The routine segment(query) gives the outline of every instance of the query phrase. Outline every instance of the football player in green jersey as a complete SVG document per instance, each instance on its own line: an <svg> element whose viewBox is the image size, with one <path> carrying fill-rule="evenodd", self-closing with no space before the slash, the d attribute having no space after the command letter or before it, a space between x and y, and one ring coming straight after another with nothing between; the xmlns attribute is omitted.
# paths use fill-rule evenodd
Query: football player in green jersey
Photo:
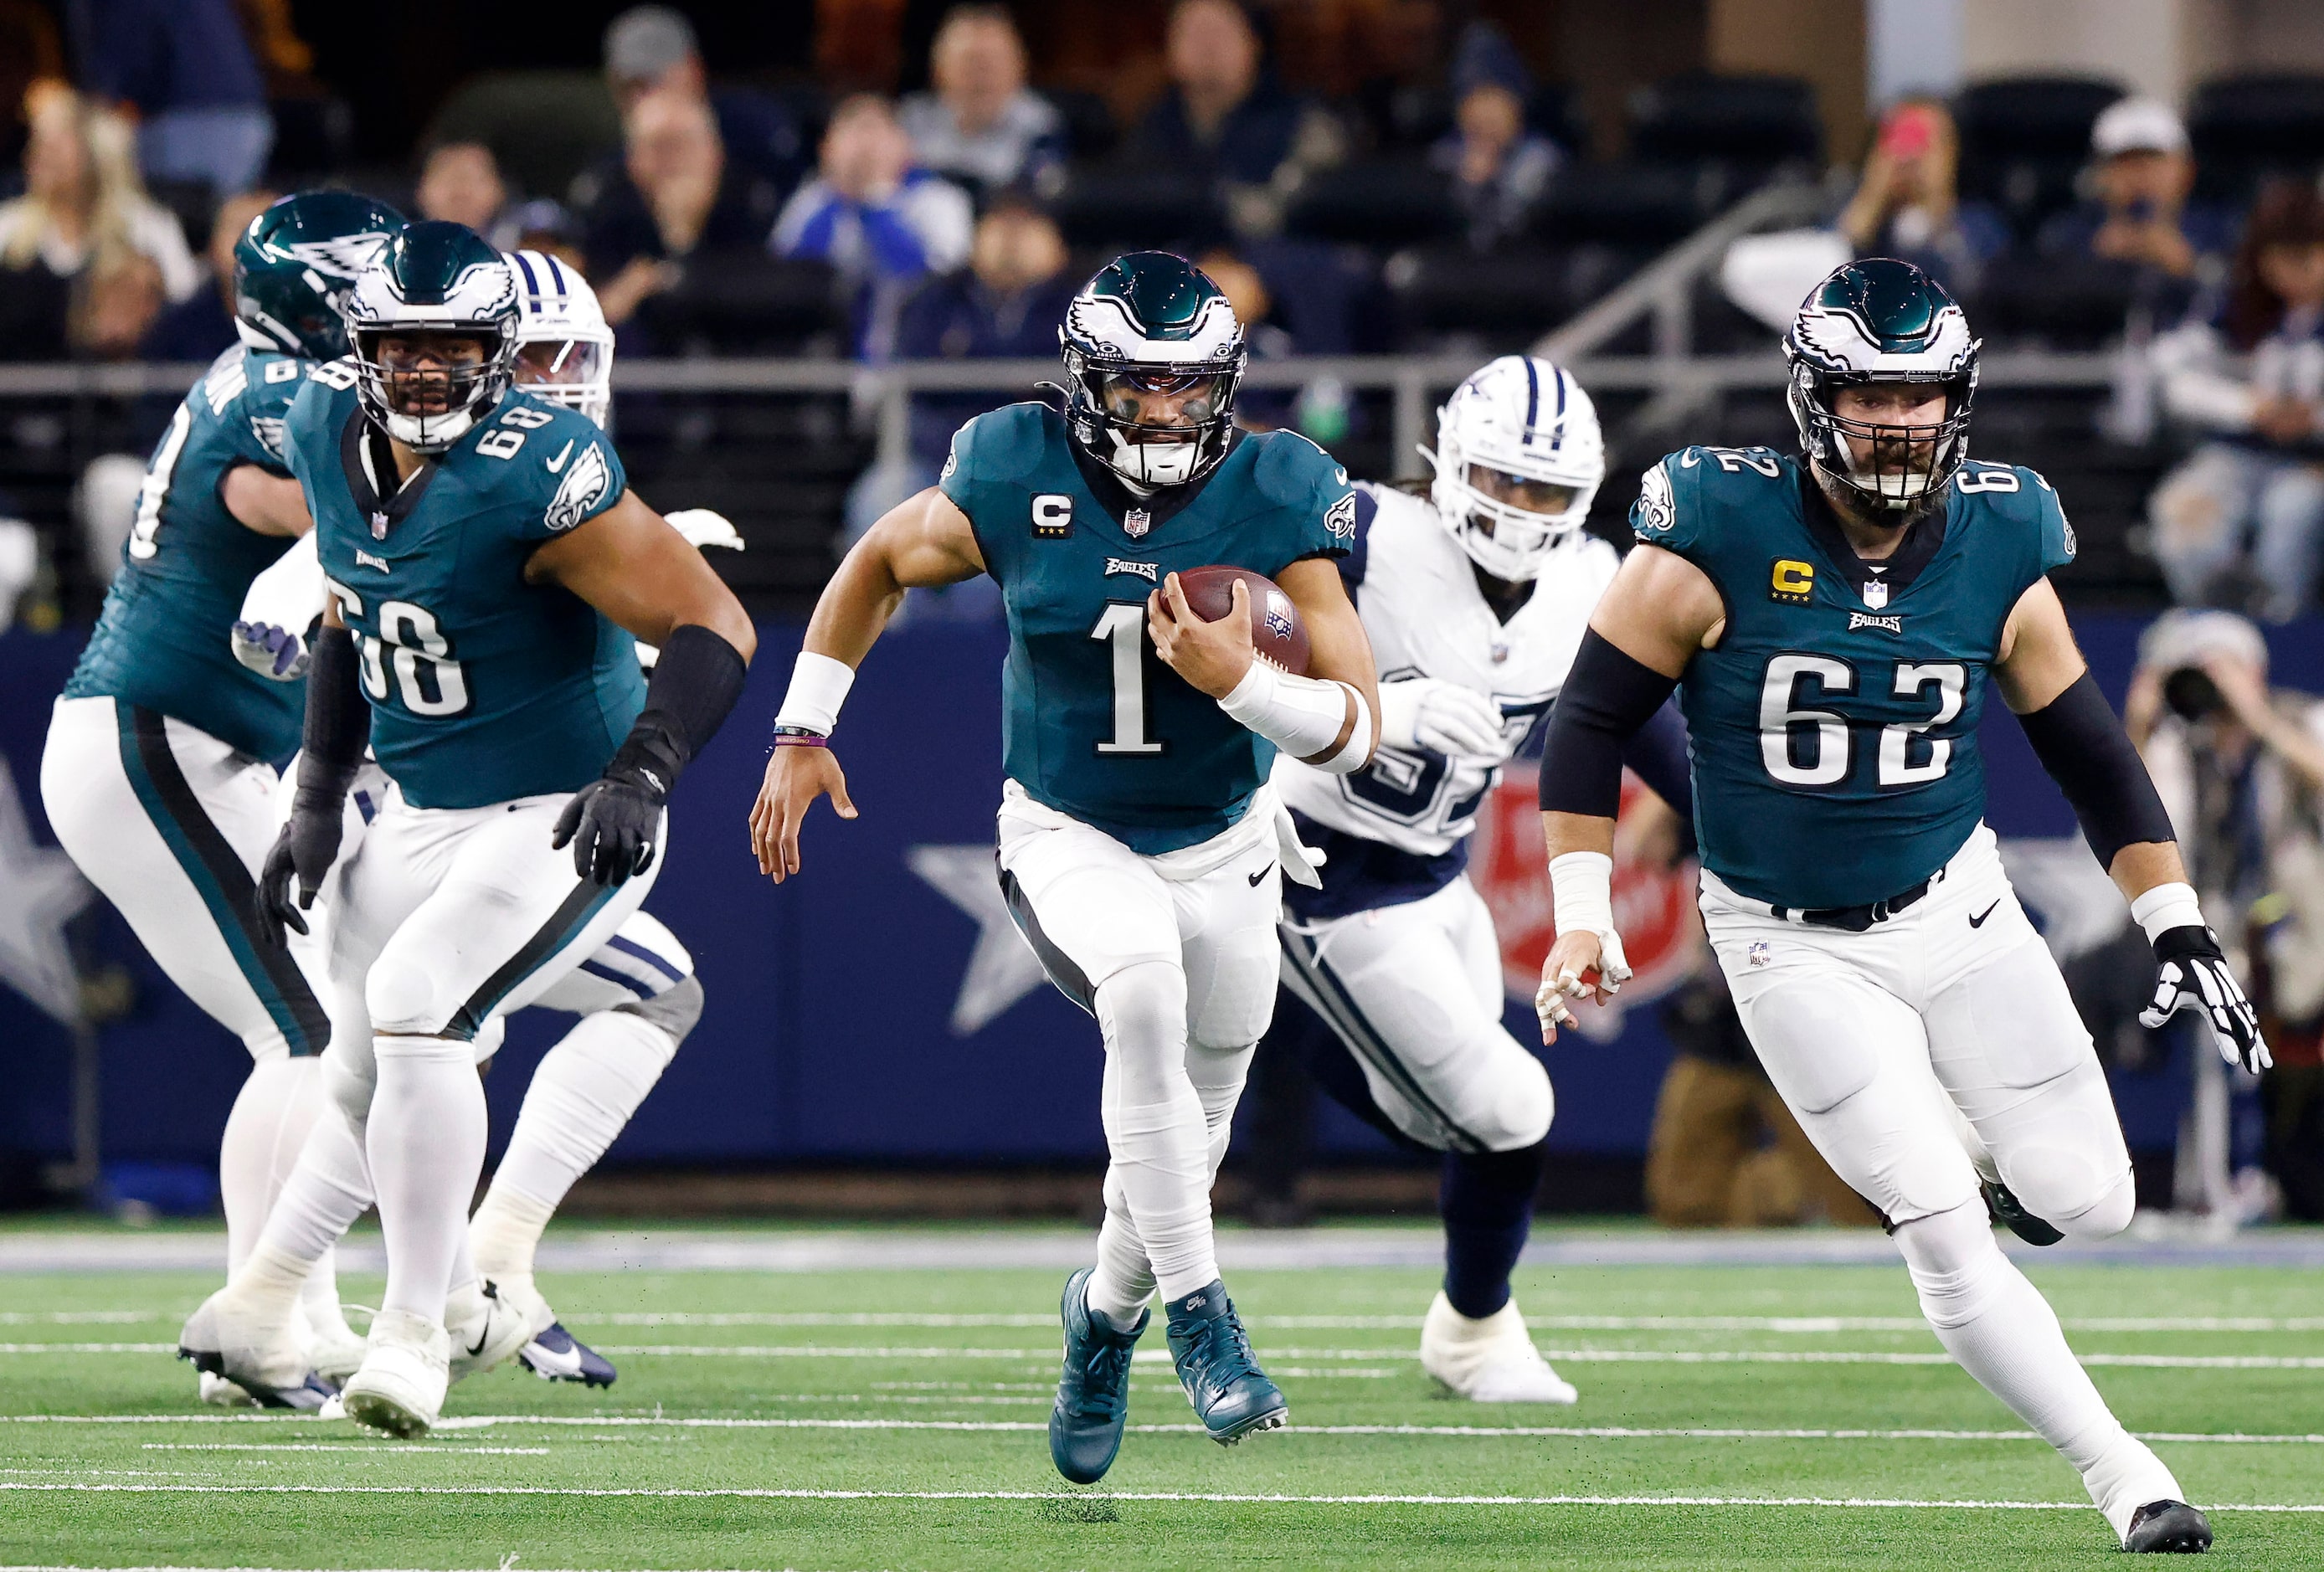
<svg viewBox="0 0 2324 1572"><path fill-rule="evenodd" d="M798 871L800 818L825 793L844 817L854 816L829 738L854 671L908 587L945 584L989 572L1003 592L1011 645L1004 676L1004 792L999 823L1000 878L1011 910L1058 987L1099 1020L1106 1049L1102 1111L1111 1157L1096 1267L1074 1273L1064 1292L1066 1358L1050 1427L1053 1459L1066 1477L1087 1484L1110 1468L1123 1433L1131 1354L1158 1289L1179 1377L1209 1433L1222 1444L1283 1421L1286 1401L1259 1368L1218 1276L1208 1198L1252 1053L1273 1012L1279 878L1315 878L1267 777L1277 749L1338 773L1369 762L1379 710L1371 652L1333 562L1354 537L1355 500L1344 470L1304 437L1240 432L1231 422L1243 337L1223 293L1193 264L1162 253L1136 253L1102 269L1074 299L1059 335L1069 375L1065 410L1024 402L975 418L958 432L938 483L883 517L854 547L819 601L784 705L752 831L761 868L778 880ZM1307 625L1314 676L1293 676L1253 655L1250 599L1238 584L1229 616L1206 623L1191 612L1176 574L1208 563L1252 568L1276 581Z"/></svg>
<svg viewBox="0 0 2324 1572"><path fill-rule="evenodd" d="M255 881L279 822L273 763L298 747L299 694L241 667L228 654L226 632L252 581L310 527L282 450L283 418L317 363L337 358L347 345L333 301L403 220L392 208L348 192L309 192L281 199L256 217L234 247L238 345L224 353L179 406L150 463L131 537L94 634L54 711L41 772L44 804L60 842L121 913L158 965L191 999L243 1041L255 1061L226 1126L219 1168L231 1271L244 1261L319 1105L318 1057L330 1036L315 956L266 943L260 932ZM314 1276L308 1303L314 1333L349 1342L327 1263ZM228 1402L239 1393L205 1372L204 1395Z"/></svg>
<svg viewBox="0 0 2324 1572"><path fill-rule="evenodd" d="M577 412L512 388L520 308L510 262L461 225L424 221L400 231L355 280L345 307L354 354L318 373L288 417L286 448L315 523L332 601L311 657L295 807L261 878L261 910L271 924L298 931L326 876L337 878L329 932L333 988L360 992L370 1039L333 1044L331 1087L365 1125L365 1147L387 1246L389 1280L364 1361L342 1393L349 1417L395 1434L422 1434L436 1421L448 1381L447 1292L475 1276L466 1255L467 1209L484 1156L484 1103L473 1067L477 1034L490 1018L529 1005L604 942L644 899L665 835L667 794L738 695L755 635L738 602L679 534L632 495L604 433ZM368 743L392 787L359 848L336 869L346 794ZM660 648L650 687L641 677L634 639Z"/></svg>
<svg viewBox="0 0 2324 1572"><path fill-rule="evenodd" d="M1960 307L1914 266L1881 258L1840 268L1803 304L1785 341L1801 459L1757 449L1687 448L1648 471L1631 519L1639 542L1596 610L1553 722L1540 787L1560 934L1546 961L1539 1004L1545 1041L1570 1020L1569 998L1612 992L1627 974L1608 894L1620 740L1676 688L1690 728L1706 927L1755 1048L1774 1083L1832 1169L1884 1212L1933 1329L1954 1359L2070 1460L2126 1549L2201 1551L2212 1531L2163 1463L2116 1420L2070 1350L2050 1306L1995 1244L1988 1211L2034 1244L2116 1235L2134 1215L2132 1170L2105 1078L2051 954L2015 899L1987 826L1977 725L1989 674L2155 948L2159 977L2148 1025L2192 1009L2230 1061L2255 1070L2269 1062L2254 1016L2195 900L2159 796L2081 658L2048 573L2071 560L2075 541L2052 488L2034 471L1967 459L1978 351Z"/></svg>

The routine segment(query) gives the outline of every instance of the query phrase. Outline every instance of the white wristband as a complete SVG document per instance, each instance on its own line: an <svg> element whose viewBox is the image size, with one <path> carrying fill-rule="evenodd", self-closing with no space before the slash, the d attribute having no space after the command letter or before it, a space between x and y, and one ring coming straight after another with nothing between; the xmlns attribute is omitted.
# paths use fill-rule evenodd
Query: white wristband
<svg viewBox="0 0 2324 1572"><path fill-rule="evenodd" d="M2185 926L2209 927L2195 892L2187 883L2176 882L2156 886L2141 894L2131 904L2131 915L2153 942L2167 930Z"/></svg>
<svg viewBox="0 0 2324 1572"><path fill-rule="evenodd" d="M1610 887L1613 862L1610 855L1591 851L1571 851L1556 857L1549 863L1555 924L1560 933L1584 931L1598 934L1601 940L1615 933Z"/></svg>
<svg viewBox="0 0 2324 1572"><path fill-rule="evenodd" d="M854 669L841 660L803 650L796 659L792 679L774 724L805 727L825 736L830 735L856 675Z"/></svg>
<svg viewBox="0 0 2324 1572"><path fill-rule="evenodd" d="M1371 727L1369 707L1354 689L1339 682L1290 675L1265 660L1255 658L1236 687L1217 702L1227 715L1277 745L1284 752L1331 773L1348 773L1360 767L1370 756ZM1335 749L1344 728L1349 739Z"/></svg>

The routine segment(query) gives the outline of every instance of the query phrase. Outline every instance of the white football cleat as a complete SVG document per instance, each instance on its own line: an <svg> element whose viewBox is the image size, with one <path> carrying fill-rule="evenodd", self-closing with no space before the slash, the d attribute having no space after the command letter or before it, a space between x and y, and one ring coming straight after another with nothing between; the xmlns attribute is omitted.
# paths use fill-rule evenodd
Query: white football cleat
<svg viewBox="0 0 2324 1572"><path fill-rule="evenodd" d="M532 1336L525 1311L501 1296L493 1282L480 1278L453 1289L447 1304L446 1327L449 1340L449 1380L455 1383L493 1368L514 1356Z"/></svg>
<svg viewBox="0 0 2324 1572"><path fill-rule="evenodd" d="M325 1308L301 1299L301 1315L308 1336L309 1356L315 1372L334 1384L343 1383L359 1367L367 1350L366 1339L351 1328L337 1303Z"/></svg>
<svg viewBox="0 0 2324 1572"><path fill-rule="evenodd" d="M363 1426L404 1439L423 1438L438 1421L449 1382L449 1338L442 1325L406 1311L383 1310L374 1319L366 1356L339 1394L347 1418Z"/></svg>
<svg viewBox="0 0 2324 1572"><path fill-rule="evenodd" d="M185 1322L179 1338L179 1354L208 1376L230 1384L261 1406L312 1411L330 1394L331 1388L314 1375L305 1344L296 1298L232 1282L211 1295ZM218 1402L206 1384L202 1394L205 1401Z"/></svg>
<svg viewBox="0 0 2324 1572"><path fill-rule="evenodd" d="M1479 1402L1518 1402L1570 1405L1578 1402L1577 1389L1559 1376L1535 1347L1513 1298L1491 1317L1473 1320L1458 1313L1440 1290L1425 1318L1419 1356L1424 1370L1460 1396Z"/></svg>
<svg viewBox="0 0 2324 1572"><path fill-rule="evenodd" d="M198 1375L199 1399L205 1404L226 1408L255 1408L261 1406L243 1387L221 1375L202 1369Z"/></svg>

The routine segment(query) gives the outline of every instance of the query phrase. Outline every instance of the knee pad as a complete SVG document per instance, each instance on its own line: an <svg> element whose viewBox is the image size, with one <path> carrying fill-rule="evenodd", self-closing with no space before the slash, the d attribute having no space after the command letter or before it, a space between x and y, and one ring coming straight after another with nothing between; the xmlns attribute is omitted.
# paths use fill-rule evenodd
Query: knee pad
<svg viewBox="0 0 2324 1572"><path fill-rule="evenodd" d="M2105 1178L2087 1156L2059 1145L2028 1146L2011 1153L2005 1165L2006 1183L2026 1210L2051 1223L2070 1237L2083 1239L2108 1238L2127 1227L2135 1209L2134 1184L2128 1172Z"/></svg>
<svg viewBox="0 0 2324 1572"><path fill-rule="evenodd" d="M2079 1241L2106 1239L2118 1235L2130 1225L2135 1211L2135 1182L2132 1174L2125 1172L2079 1210L2038 1213L2070 1238Z"/></svg>
<svg viewBox="0 0 2324 1572"><path fill-rule="evenodd" d="M1186 1034L1186 982L1183 969L1165 961L1138 961L1116 972L1094 990L1095 1009L1110 1052L1129 1049L1131 1061L1143 1062L1158 1053L1167 1055L1170 1069L1182 1071Z"/></svg>
<svg viewBox="0 0 2324 1572"><path fill-rule="evenodd" d="M1897 1225L1893 1235L1906 1264L1925 1318L1937 1328L1960 1326L1978 1315L2011 1270L1996 1240L1981 1202L1966 1204Z"/></svg>
<svg viewBox="0 0 2324 1572"><path fill-rule="evenodd" d="M1512 1060L1507 1071L1494 1076L1494 1098L1487 1111L1471 1127L1493 1153L1508 1153L1537 1146L1545 1139L1554 1117L1554 1103L1553 1088L1545 1068L1527 1053L1519 1063Z"/></svg>
<svg viewBox="0 0 2324 1572"><path fill-rule="evenodd" d="M364 996L367 1011L376 1034L429 1035L441 1029L453 1013L449 1006L438 1007L436 980L425 967L393 952L393 946L372 965L365 979Z"/></svg>
<svg viewBox="0 0 2324 1572"><path fill-rule="evenodd" d="M686 1039L700 1018L705 1004L705 993L697 977L689 975L652 998L615 1006L616 1012L632 1015L660 1029L670 1037L673 1049Z"/></svg>

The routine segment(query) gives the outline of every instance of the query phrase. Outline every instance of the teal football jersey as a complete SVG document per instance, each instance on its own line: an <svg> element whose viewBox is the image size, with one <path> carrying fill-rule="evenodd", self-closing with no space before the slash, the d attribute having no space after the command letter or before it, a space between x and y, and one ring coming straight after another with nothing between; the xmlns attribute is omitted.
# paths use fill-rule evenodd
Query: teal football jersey
<svg viewBox="0 0 2324 1572"><path fill-rule="evenodd" d="M1140 500L1072 446L1063 418L1042 403L1019 403L973 419L957 433L939 485L969 517L988 569L1002 589L1010 642L1004 676L1003 768L1034 799L1103 830L1143 855L1156 855L1207 841L1240 819L1273 764L1275 749L1159 661L1146 630L1146 599L1167 573L1218 563L1274 575L1303 557L1344 555L1353 536L1355 502L1344 469L1312 442L1293 433L1242 434L1204 479Z"/></svg>
<svg viewBox="0 0 2324 1572"><path fill-rule="evenodd" d="M377 760L415 807L465 808L579 788L599 775L642 709L645 686L632 637L561 586L525 583L524 565L540 545L614 505L626 483L610 439L581 414L513 391L464 437L384 501L375 494L362 452L366 432L347 362L321 366L289 414L287 450L317 521L319 557L333 595L359 647L364 687L373 708L372 746Z"/></svg>
<svg viewBox="0 0 2324 1572"><path fill-rule="evenodd" d="M278 758L297 749L301 725L303 684L274 682L241 666L230 654L229 635L252 580L289 549L289 538L260 535L237 521L220 501L219 488L228 470L244 463L284 475L283 421L311 366L299 358L236 346L222 354L178 406L149 463L132 532L95 630L66 688L65 697L110 695L180 720L257 758Z"/></svg>
<svg viewBox="0 0 2324 1572"><path fill-rule="evenodd" d="M1704 866L1740 894L1776 906L1812 909L1876 903L1928 878L1963 845L1983 815L1986 783L1977 737L1988 674L2007 617L2028 587L2074 556L2075 539L2052 489L2033 470L1971 461L1950 483L1943 510L1919 523L1887 563L1858 560L1803 464L1772 450L1695 447L1668 456L1648 473L1630 518L1637 540L1683 556L1712 578L1726 605L1726 627L1716 648L1695 654L1683 676L1679 697L1690 728L1697 829Z"/></svg>

